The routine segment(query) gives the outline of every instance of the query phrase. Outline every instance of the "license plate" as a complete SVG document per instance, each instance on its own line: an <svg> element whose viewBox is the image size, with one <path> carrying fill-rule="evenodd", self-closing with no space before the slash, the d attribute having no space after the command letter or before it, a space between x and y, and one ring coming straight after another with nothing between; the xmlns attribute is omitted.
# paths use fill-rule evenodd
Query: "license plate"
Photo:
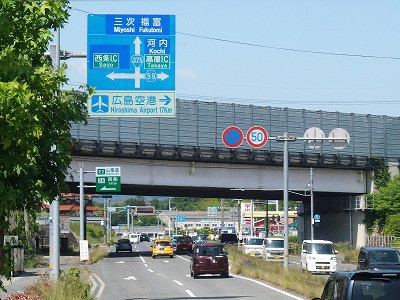
<svg viewBox="0 0 400 300"><path fill-rule="evenodd" d="M187 250L187 248L185 247L181 248L184 250Z"/></svg>

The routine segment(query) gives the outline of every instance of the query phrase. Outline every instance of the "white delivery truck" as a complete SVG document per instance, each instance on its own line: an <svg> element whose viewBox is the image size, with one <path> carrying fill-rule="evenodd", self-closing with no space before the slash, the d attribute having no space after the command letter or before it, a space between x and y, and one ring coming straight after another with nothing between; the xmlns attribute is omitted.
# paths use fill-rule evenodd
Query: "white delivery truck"
<svg viewBox="0 0 400 300"><path fill-rule="evenodd" d="M314 273L332 273L336 271L337 267L337 259L336 255L338 252L334 249L332 241L322 240L304 240L302 244L301 260L301 264L302 270L308 271Z"/></svg>

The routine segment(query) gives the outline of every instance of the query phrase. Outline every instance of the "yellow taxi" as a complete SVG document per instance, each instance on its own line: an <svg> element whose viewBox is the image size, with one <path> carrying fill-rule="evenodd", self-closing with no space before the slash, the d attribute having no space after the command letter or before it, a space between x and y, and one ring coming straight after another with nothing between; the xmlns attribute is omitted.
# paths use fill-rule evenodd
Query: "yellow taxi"
<svg viewBox="0 0 400 300"><path fill-rule="evenodd" d="M172 259L174 255L174 253L171 241L170 240L162 239L158 239L156 240L155 240L153 245L152 248L152 257L153 259L157 257L158 256L170 256Z"/></svg>

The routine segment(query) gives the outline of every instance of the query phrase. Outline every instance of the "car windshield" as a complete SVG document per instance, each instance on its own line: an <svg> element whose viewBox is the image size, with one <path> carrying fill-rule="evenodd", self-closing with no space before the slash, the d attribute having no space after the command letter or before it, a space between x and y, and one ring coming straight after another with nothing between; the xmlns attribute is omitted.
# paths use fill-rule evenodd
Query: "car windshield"
<svg viewBox="0 0 400 300"><path fill-rule="evenodd" d="M222 246L201 246L203 247L198 247L195 251L195 255L198 256L211 256L222 255L224 254L224 250Z"/></svg>
<svg viewBox="0 0 400 300"><path fill-rule="evenodd" d="M127 239L122 239L118 240L118 243L129 243L131 242Z"/></svg>
<svg viewBox="0 0 400 300"><path fill-rule="evenodd" d="M316 244L311 243L307 245L306 253L311 254L335 254L333 247L333 245L329 243L314 243Z"/></svg>
<svg viewBox="0 0 400 300"><path fill-rule="evenodd" d="M284 248L284 241L282 240L272 240L266 239L265 242L265 247L268 248Z"/></svg>
<svg viewBox="0 0 400 300"><path fill-rule="evenodd" d="M400 262L399 252L395 251L384 251L379 250L375 251L371 251L370 255L369 253L371 264L393 263L395 264Z"/></svg>
<svg viewBox="0 0 400 300"><path fill-rule="evenodd" d="M245 244L248 245L263 245L263 239L259 238L250 238L246 240Z"/></svg>
<svg viewBox="0 0 400 300"><path fill-rule="evenodd" d="M398 299L398 292L400 289L400 279L396 278L388 279L390 278L376 278L378 279L358 280L355 281L352 295L352 299L370 299L389 300Z"/></svg>

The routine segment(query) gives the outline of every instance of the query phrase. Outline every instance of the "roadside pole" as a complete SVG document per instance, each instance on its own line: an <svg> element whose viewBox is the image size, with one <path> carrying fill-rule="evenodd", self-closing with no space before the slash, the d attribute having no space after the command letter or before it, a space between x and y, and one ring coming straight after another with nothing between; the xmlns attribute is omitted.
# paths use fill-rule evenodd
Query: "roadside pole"
<svg viewBox="0 0 400 300"><path fill-rule="evenodd" d="M49 236L50 234L49 243L49 266L50 268L49 275L52 280L57 281L59 280L60 264L60 247L59 243L60 239L60 234L59 211L59 196L57 196L50 205L50 213L51 221L49 225ZM56 45L50 45L50 56L52 60L53 68L56 71L60 66L60 30L58 27L56 31L57 41ZM53 145L51 151L55 150Z"/></svg>

